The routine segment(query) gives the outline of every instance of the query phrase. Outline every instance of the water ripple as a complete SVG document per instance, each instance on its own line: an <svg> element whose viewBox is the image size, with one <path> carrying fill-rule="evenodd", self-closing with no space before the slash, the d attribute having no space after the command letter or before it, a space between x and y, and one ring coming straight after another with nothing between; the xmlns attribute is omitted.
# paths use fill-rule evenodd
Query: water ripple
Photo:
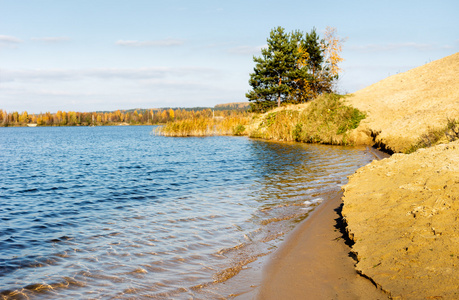
<svg viewBox="0 0 459 300"><path fill-rule="evenodd" d="M276 248L286 233L307 216L318 204L337 192L356 168L367 163L370 158L361 149L282 143L272 143L235 137L185 138L164 138L150 135L151 127L66 127L62 128L0 128L0 172L0 295L7 298L123 298L161 297L183 299L192 297L223 298L229 296L210 287L239 273L246 265Z"/></svg>

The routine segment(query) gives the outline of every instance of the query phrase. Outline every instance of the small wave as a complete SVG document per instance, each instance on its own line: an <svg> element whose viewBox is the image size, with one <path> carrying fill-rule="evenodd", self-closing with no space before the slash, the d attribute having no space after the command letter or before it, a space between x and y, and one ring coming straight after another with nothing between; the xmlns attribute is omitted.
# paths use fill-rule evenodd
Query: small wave
<svg viewBox="0 0 459 300"><path fill-rule="evenodd" d="M63 288L68 288L73 286L76 287L83 287L87 285L84 282L78 281L73 278L67 277L63 277L61 281L53 283L35 283L27 285L22 288L5 290L0 290L0 295L7 299L29 299L33 295L37 296L46 294L48 292Z"/></svg>
<svg viewBox="0 0 459 300"><path fill-rule="evenodd" d="M4 259L0 260L0 277L5 276L19 269L36 268L40 268L48 266L57 265L61 259L58 255L54 255L49 257L45 257L30 255L31 256L19 257L14 257L11 259Z"/></svg>
<svg viewBox="0 0 459 300"><path fill-rule="evenodd" d="M30 188L32 189L27 189L16 192L18 193L31 193L40 191L36 188Z"/></svg>
<svg viewBox="0 0 459 300"><path fill-rule="evenodd" d="M55 243L66 241L73 240L73 238L71 237L65 236L64 236L50 240L50 242Z"/></svg>
<svg viewBox="0 0 459 300"><path fill-rule="evenodd" d="M311 200L307 200L302 203L305 205L315 205L315 204L323 202L324 199L320 197L316 197L318 198L315 198Z"/></svg>
<svg viewBox="0 0 459 300"><path fill-rule="evenodd" d="M233 247L220 249L221 250L217 251L217 254L221 254L220 255L233 251L238 250L246 246L246 244L242 243L240 244L239 244Z"/></svg>
<svg viewBox="0 0 459 300"><path fill-rule="evenodd" d="M261 225L267 225L274 222L278 222L282 221L289 220L301 217L305 216L304 215L304 213L297 213L295 214L287 215L285 216L275 217L268 219L260 221Z"/></svg>
<svg viewBox="0 0 459 300"><path fill-rule="evenodd" d="M140 268L136 268L135 270L123 273L120 273L120 275L130 275L145 274L149 273L148 271L143 268L139 267Z"/></svg>
<svg viewBox="0 0 459 300"><path fill-rule="evenodd" d="M140 165L134 165L132 166L119 166L119 169L141 169L144 167Z"/></svg>
<svg viewBox="0 0 459 300"><path fill-rule="evenodd" d="M267 255L268 254L261 253L259 254L253 255L243 259L239 261L232 266L221 271L214 275L214 281L215 283L219 283L224 282L235 276L242 270L250 263L255 261L256 260L260 257Z"/></svg>

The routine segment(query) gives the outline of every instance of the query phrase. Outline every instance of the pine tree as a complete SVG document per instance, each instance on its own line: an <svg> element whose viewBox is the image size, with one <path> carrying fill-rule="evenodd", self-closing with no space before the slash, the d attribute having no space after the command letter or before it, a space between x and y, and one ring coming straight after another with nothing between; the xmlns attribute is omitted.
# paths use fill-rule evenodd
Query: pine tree
<svg viewBox="0 0 459 300"><path fill-rule="evenodd" d="M300 53L298 50L298 45L301 35L298 31L287 35L283 27L277 27L271 31L270 36L267 41L269 47L262 49L262 56L253 58L256 65L254 68L254 73L250 74L249 84L254 88L245 95L249 100L256 103L251 107L255 110L264 111L282 103L291 99L290 95L296 84L295 80L297 80L301 74L297 66L300 59Z"/></svg>
<svg viewBox="0 0 459 300"><path fill-rule="evenodd" d="M331 78L328 66L325 63L324 54L324 50L323 46L326 42L324 40L320 40L315 28L313 28L310 33L306 33L305 37L302 41L302 46L309 55L308 61L309 73L309 82L313 97L315 97L320 94L328 92L331 92L331 82L333 79Z"/></svg>

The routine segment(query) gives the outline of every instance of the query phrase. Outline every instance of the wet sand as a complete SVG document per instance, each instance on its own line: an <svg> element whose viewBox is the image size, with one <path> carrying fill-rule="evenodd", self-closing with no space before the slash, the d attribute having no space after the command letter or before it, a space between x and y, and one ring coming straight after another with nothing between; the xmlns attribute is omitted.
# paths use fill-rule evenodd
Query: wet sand
<svg viewBox="0 0 459 300"><path fill-rule="evenodd" d="M263 271L263 280L257 295L257 299L388 299L388 295L379 289L369 280L359 275L354 268L355 261L350 254L350 247L346 244L339 227L341 200L342 192L333 198L321 204L310 217L291 233L288 239L279 250L274 253L270 262Z"/></svg>

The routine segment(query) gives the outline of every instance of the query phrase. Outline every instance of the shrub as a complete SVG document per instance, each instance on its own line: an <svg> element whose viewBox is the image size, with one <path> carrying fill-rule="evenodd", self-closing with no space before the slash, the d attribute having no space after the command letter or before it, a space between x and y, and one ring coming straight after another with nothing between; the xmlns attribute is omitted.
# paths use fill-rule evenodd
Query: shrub
<svg viewBox="0 0 459 300"><path fill-rule="evenodd" d="M313 143L340 144L347 144L346 136L349 131L358 127L361 120L365 118L365 114L354 108L345 105L340 95L332 94L327 94L319 97L312 101L308 107L302 110L294 110L286 109L265 114L257 129L251 132L249 136L254 137L287 141L295 141Z"/></svg>
<svg viewBox="0 0 459 300"><path fill-rule="evenodd" d="M243 134L245 130L245 126L241 124L240 124L235 127L234 127L233 131L233 135L238 136L244 135Z"/></svg>

